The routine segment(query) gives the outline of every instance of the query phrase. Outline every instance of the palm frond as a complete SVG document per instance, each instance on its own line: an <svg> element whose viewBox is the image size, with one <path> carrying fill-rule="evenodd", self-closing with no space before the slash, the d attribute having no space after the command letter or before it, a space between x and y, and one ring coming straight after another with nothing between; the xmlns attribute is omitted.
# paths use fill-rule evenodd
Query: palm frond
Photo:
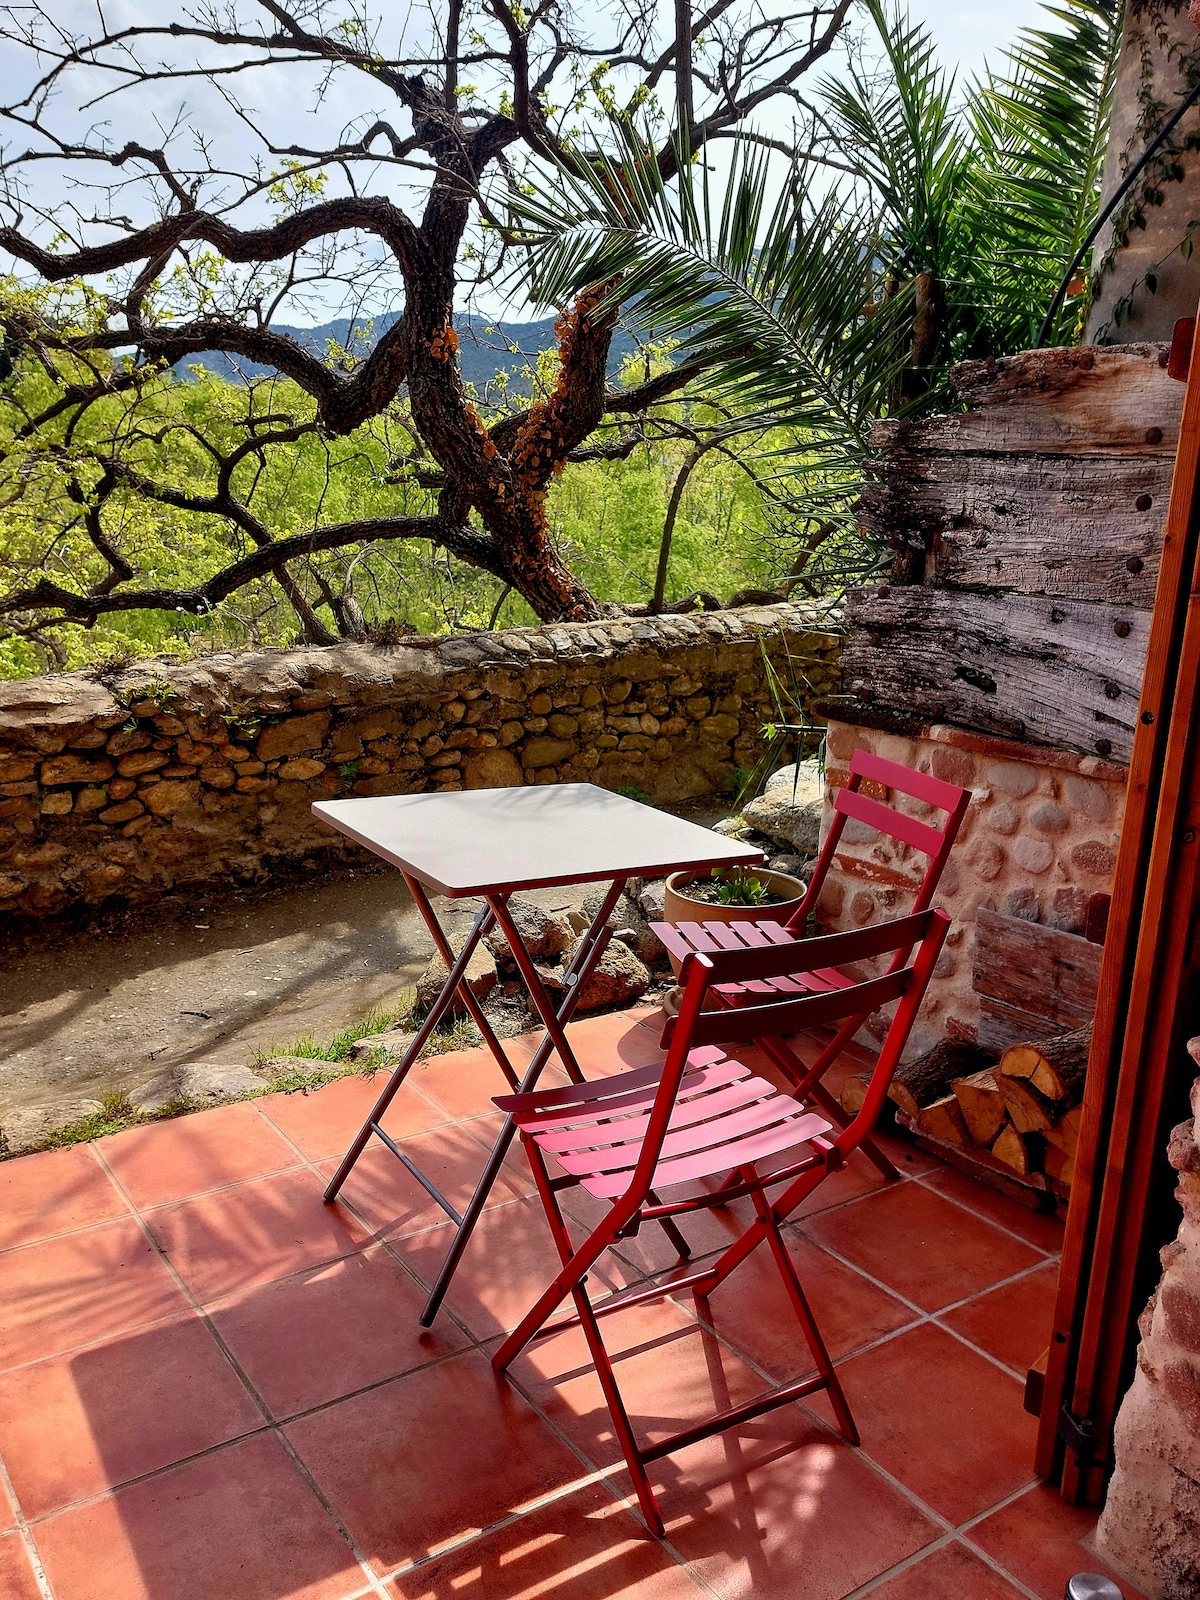
<svg viewBox="0 0 1200 1600"><path fill-rule="evenodd" d="M525 241L534 297L560 304L589 283L616 282L609 299L622 305L624 322L637 333L679 341L679 360L700 362L712 376L705 388L759 428L765 421L805 432L807 448L863 448L869 419L886 403L903 359L904 296L880 297L877 224L872 210L835 192L818 193L815 170L795 163L779 178L777 164L752 141L732 141L729 175L718 180L706 166L686 162L669 182L632 132L618 129L616 154L596 153L570 170L551 174L536 196L514 202L514 220Z"/></svg>
<svg viewBox="0 0 1200 1600"><path fill-rule="evenodd" d="M1043 312L1096 215L1119 53L1122 11L1119 0L1066 0L1063 5L1044 8L1057 27L1024 30L1002 69L975 85L969 112L982 157L973 186L974 229L990 243L983 262L991 275L998 311L1015 349L1033 343ZM1057 336L1065 340L1077 335L1081 298L1060 317Z"/></svg>

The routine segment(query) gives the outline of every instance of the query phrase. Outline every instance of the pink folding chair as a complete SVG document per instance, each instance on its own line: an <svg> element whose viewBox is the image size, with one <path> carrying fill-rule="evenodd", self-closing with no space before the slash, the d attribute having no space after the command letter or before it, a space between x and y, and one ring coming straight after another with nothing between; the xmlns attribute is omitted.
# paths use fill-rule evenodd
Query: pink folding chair
<svg viewBox="0 0 1200 1600"><path fill-rule="evenodd" d="M833 819L817 859L804 898L785 924L769 919L732 922L653 923L654 931L675 959L682 962L689 953L760 947L770 944L795 944L805 938L848 820L854 820L927 857L927 866L917 888L911 912L921 912L930 906L970 800L970 791L859 749L851 759L849 782L835 794ZM785 968L777 978L717 984L714 999L725 1006L768 1003L785 994L816 993L852 986L856 979L830 965L815 965L808 940L794 958L808 964L804 970ZM866 1018L850 1016L823 1054L824 1066L811 1083L809 1096L840 1127L847 1120L838 1102L820 1083L820 1076L837 1058ZM940 829L861 791L865 781L902 793L946 814ZM895 1179L900 1174L869 1137L862 1144L863 1152L886 1178ZM897 948L892 965L903 965L910 952ZM768 1041L762 1046L785 1071L784 1063ZM663 1035L664 1046L669 1042L674 1021L669 1017Z"/></svg>
<svg viewBox="0 0 1200 1600"><path fill-rule="evenodd" d="M874 928L812 939L814 959L832 966L906 953L880 976L820 993L783 994L768 1004L704 1010L707 997L718 984L769 981L787 973L793 950L771 946L686 955L680 975L685 993L665 1063L559 1089L500 1097L494 1102L519 1128L563 1269L493 1356L493 1366L502 1372L530 1341L581 1324L644 1515L654 1533L664 1530L646 1466L671 1452L822 1389L828 1392L841 1433L854 1445L859 1433L780 1230L790 1213L861 1146L881 1108L950 924L944 912L929 910ZM600 1332L599 1317L691 1287L707 1320L707 1297L763 1242L767 1242L817 1367L816 1376L791 1381L645 1448L638 1443ZM782 1042L781 1036L867 1014L898 1001L861 1110L831 1141L831 1122L726 1054L721 1046L774 1039L789 1058L791 1073L802 1088L809 1072ZM614 1294L593 1305L587 1276L602 1253L649 1221L661 1222L741 1196L751 1196L756 1217L714 1263L658 1287ZM577 1185L611 1207L578 1249L572 1242L558 1202L558 1192ZM792 1155L773 1171L760 1173L758 1163L788 1151ZM697 1179L725 1177L722 1188L695 1190ZM684 1184L693 1192L664 1202L659 1194ZM568 1295L576 1314L550 1321ZM783 1186L774 1201L766 1193Z"/></svg>

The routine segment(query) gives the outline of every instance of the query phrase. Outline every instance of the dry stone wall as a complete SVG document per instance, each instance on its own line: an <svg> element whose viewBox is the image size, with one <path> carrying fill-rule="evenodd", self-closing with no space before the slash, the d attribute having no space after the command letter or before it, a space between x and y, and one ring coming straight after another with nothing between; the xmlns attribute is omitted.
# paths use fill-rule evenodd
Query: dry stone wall
<svg viewBox="0 0 1200 1600"><path fill-rule="evenodd" d="M418 641L395 647L363 645L217 656L184 665L143 664L102 681L81 672L0 685L0 916L41 917L110 900L143 901L192 882L261 879L277 863L345 853L356 848L313 819L310 804L331 797L590 781L610 789L633 785L660 803L716 792L736 765L751 762L762 748L761 726L778 715L766 683L763 649L782 667L785 653L816 699L836 689L838 640L802 607L787 604L734 612L576 624Z"/></svg>

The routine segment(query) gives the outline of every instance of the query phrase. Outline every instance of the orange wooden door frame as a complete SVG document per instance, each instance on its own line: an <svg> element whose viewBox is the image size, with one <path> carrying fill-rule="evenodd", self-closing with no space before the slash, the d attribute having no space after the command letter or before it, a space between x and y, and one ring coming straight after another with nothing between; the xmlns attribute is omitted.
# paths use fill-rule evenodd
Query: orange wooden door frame
<svg viewBox="0 0 1200 1600"><path fill-rule="evenodd" d="M1197 1031L1194 975L1200 820L1200 355L1196 339L1192 350L1132 758L1097 1005L1081 1130L1039 1427L1037 1470L1044 1478L1059 1478L1065 1499L1097 1502L1102 1496L1117 1405L1132 1376L1137 1317L1159 1274L1157 1250L1176 1230L1179 1215L1170 1202L1174 1176L1165 1160L1169 1126L1187 1114L1186 1090L1195 1071L1184 1049L1185 1039Z"/></svg>

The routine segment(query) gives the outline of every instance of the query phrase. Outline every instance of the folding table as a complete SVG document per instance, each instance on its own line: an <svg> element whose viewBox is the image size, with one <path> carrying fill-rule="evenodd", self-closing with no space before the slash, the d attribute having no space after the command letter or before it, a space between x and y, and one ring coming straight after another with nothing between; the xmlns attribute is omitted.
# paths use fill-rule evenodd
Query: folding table
<svg viewBox="0 0 1200 1600"><path fill-rule="evenodd" d="M397 1157L455 1224L453 1241L419 1321L431 1325L512 1142L515 1124L507 1117L469 1204L461 1215L381 1126L381 1119L458 990L511 1091L526 1093L532 1089L555 1051L573 1082L585 1081L564 1030L579 996L612 936L607 922L630 875L659 877L676 870L751 865L761 861L761 851L587 783L363 798L314 803L313 814L399 868L448 970L444 985L325 1191L325 1201L333 1201L373 1134ZM514 923L509 901L518 891L605 880L610 886L564 975L565 995L555 1006ZM546 1030L522 1077L517 1074L464 975L480 940L498 924ZM478 896L485 901L461 950L455 955L429 900L429 889L451 900Z"/></svg>

